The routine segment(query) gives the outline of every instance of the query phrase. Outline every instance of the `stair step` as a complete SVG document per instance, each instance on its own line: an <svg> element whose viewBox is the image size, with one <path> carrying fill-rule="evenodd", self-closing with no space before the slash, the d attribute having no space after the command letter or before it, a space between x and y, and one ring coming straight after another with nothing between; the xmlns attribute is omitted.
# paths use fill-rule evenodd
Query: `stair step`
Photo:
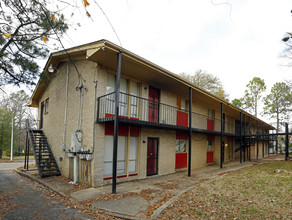
<svg viewBox="0 0 292 220"><path fill-rule="evenodd" d="M45 166L41 167L40 168L42 172L45 171L58 171L58 168L56 166L52 166L44 167Z"/></svg>
<svg viewBox="0 0 292 220"><path fill-rule="evenodd" d="M30 130L34 133L43 133L43 131L38 129L34 130Z"/></svg>
<svg viewBox="0 0 292 220"><path fill-rule="evenodd" d="M42 175L43 174L56 173L61 173L57 170L59 169L49 169L51 170L47 169L49 170L41 170Z"/></svg>
<svg viewBox="0 0 292 220"><path fill-rule="evenodd" d="M50 160L45 160L39 161L39 164L43 164L56 163L55 160L49 159Z"/></svg>
<svg viewBox="0 0 292 220"><path fill-rule="evenodd" d="M40 173L39 173L41 177L62 175L61 174L61 173L50 148L47 138L44 134L42 130L30 130L30 136L29 134L30 140L31 138L30 143L32 143L32 147L36 162L38 168Z"/></svg>
<svg viewBox="0 0 292 220"><path fill-rule="evenodd" d="M56 163L51 163L53 164L40 165L41 168L52 167L56 167Z"/></svg>
<svg viewBox="0 0 292 220"><path fill-rule="evenodd" d="M40 158L41 163L42 162L46 162L50 160L54 160L55 161L53 157L44 157Z"/></svg>
<svg viewBox="0 0 292 220"><path fill-rule="evenodd" d="M59 176L62 174L60 173L55 173L51 174L42 174L41 177L48 177L55 176Z"/></svg>

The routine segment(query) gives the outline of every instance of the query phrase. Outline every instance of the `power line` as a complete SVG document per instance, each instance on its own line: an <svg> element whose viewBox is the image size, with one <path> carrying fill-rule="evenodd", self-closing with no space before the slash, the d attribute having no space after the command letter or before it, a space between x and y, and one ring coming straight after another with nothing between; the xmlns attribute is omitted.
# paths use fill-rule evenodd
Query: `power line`
<svg viewBox="0 0 292 220"><path fill-rule="evenodd" d="M112 24L108 17L100 5L94 0L93 0L95 3L99 8L102 12L106 18L108 22L116 36L119 42L121 48L122 46L122 44L119 37Z"/></svg>

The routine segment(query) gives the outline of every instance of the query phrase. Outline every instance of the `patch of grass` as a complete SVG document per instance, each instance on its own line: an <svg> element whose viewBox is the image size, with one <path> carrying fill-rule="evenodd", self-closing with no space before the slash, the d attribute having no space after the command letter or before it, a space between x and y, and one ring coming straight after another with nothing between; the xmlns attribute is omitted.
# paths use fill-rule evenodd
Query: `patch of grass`
<svg viewBox="0 0 292 220"><path fill-rule="evenodd" d="M246 190L241 190L240 193L246 195L250 193Z"/></svg>
<svg viewBox="0 0 292 220"><path fill-rule="evenodd" d="M25 158L25 156L13 156L13 161L22 160L26 159ZM1 159L0 157L0 161L10 161L10 157L2 157ZM29 160L34 160L34 156L29 156Z"/></svg>
<svg viewBox="0 0 292 220"><path fill-rule="evenodd" d="M179 213L183 213L192 218L197 218L220 219L225 218L232 219L236 218L241 219L292 219L292 213L291 209L292 205L291 195L292 189L292 161L280 161L249 167L225 176L208 183L204 183L199 187L186 194L174 203L172 207ZM172 218L171 210L167 209L161 217ZM275 173L275 169L282 169L286 171L279 173ZM191 204L185 201L195 201Z"/></svg>

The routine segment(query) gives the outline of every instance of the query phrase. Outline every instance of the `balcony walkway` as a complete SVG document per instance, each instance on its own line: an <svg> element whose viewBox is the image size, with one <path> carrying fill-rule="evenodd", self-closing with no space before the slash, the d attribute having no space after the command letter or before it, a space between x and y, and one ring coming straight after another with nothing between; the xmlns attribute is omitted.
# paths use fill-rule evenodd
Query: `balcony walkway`
<svg viewBox="0 0 292 220"><path fill-rule="evenodd" d="M158 102L151 101L151 100L135 96L124 93L120 93L119 118L120 123L138 126L145 126L154 128L187 131L189 130L189 112L185 109L180 108ZM196 112L192 112L192 129L193 133L216 135L221 135L221 119L201 114ZM106 95L102 96L97 99L97 117L96 122L101 123L114 122L115 102L115 93L111 93ZM223 120L224 126L223 136L240 137L240 124L234 123L235 119L231 123L230 120ZM245 135L255 138L256 134L252 130L260 129L259 125L249 125L247 122ZM258 136L257 140L272 140L270 136ZM242 137L244 134L244 129L242 125Z"/></svg>

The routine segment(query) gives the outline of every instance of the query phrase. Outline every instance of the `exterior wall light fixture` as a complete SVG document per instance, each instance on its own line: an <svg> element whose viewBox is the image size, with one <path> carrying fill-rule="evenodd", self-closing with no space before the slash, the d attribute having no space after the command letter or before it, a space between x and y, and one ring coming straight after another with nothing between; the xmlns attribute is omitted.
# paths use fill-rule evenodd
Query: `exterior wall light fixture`
<svg viewBox="0 0 292 220"><path fill-rule="evenodd" d="M287 32L283 35L282 40L284 42L286 42L292 37L292 33L288 32Z"/></svg>
<svg viewBox="0 0 292 220"><path fill-rule="evenodd" d="M48 72L52 73L56 70L55 69L51 63L50 66L48 68Z"/></svg>

